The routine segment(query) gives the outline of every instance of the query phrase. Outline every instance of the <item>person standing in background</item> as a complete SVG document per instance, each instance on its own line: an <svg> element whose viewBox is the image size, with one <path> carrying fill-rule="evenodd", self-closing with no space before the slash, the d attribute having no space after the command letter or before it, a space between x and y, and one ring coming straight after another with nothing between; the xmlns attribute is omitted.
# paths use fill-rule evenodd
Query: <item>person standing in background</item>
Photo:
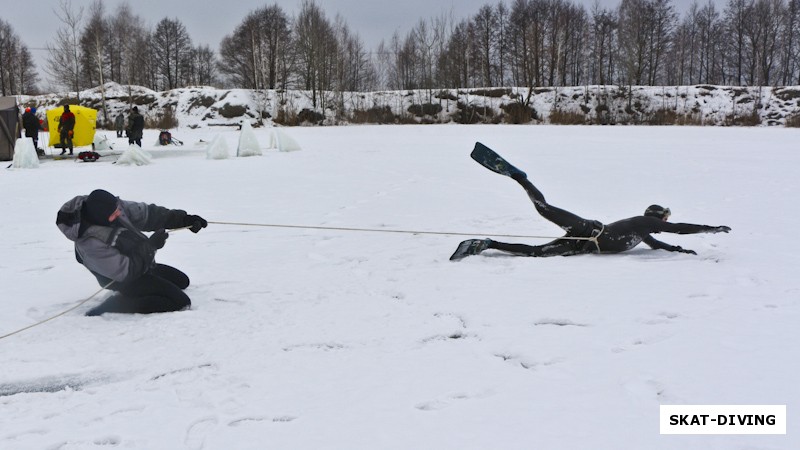
<svg viewBox="0 0 800 450"><path fill-rule="evenodd" d="M60 134L60 144L62 149L61 156L66 153L67 148L69 148L69 154L73 156L73 140L75 121L75 115L70 110L69 105L64 105L64 111L61 116L58 127L58 130Z"/></svg>

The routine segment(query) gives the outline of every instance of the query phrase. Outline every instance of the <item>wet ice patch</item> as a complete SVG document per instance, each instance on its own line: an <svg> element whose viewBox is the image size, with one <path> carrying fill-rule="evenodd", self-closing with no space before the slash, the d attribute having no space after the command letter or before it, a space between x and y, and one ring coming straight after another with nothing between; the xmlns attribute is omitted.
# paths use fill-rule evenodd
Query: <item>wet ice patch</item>
<svg viewBox="0 0 800 450"><path fill-rule="evenodd" d="M84 387L110 381L113 377L105 375L65 374L65 375L37 378L38 379L24 380L0 384L0 397L10 396L19 394L30 393L53 393L67 390L76 391L82 390Z"/></svg>

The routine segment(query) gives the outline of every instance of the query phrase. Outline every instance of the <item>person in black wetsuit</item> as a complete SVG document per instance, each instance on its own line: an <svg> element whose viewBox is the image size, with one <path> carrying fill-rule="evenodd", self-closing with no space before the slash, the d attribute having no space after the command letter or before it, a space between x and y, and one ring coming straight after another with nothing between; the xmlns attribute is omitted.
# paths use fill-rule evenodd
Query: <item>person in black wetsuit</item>
<svg viewBox="0 0 800 450"><path fill-rule="evenodd" d="M632 217L607 224L594 220L588 220L547 203L543 195L527 178L524 174L515 174L511 176L524 188L537 210L543 217L559 226L566 232L565 236L543 245L536 246L498 242L490 239L471 239L462 242L450 260L458 260L470 255L476 255L487 249L494 249L520 256L547 257L552 256L566 256L593 253L617 253L630 250L642 242L655 249L692 254L696 252L656 240L651 234L664 232L682 234L730 232L729 226L713 226L682 223L671 223L667 221L671 213L669 209L656 205L649 206L643 215Z"/></svg>

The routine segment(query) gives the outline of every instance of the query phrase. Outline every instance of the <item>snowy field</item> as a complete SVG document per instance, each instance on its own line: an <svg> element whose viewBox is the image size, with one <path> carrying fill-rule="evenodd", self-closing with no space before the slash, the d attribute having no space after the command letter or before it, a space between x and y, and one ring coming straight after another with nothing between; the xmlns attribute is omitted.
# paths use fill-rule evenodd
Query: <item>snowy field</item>
<svg viewBox="0 0 800 450"><path fill-rule="evenodd" d="M800 218L798 130L779 128L444 126L361 126L287 129L304 150L285 153L267 149L270 130L256 130L264 156L208 160L202 142L221 134L234 154L240 132L230 129L176 130L183 147L156 147L156 131L146 131L144 148L154 156L152 165L118 166L110 154L93 163L48 160L36 168L0 171L0 299L0 336L60 313L98 290L93 276L75 261L72 245L55 226L56 211L69 198L102 187L124 198L183 209L212 221L464 233L485 238L504 234L559 236L562 231L539 216L518 184L477 165L468 156L476 140L485 143L525 171L551 203L605 223L642 213L653 202L672 208L672 221L731 226L731 234L659 235L660 240L697 251L697 256L638 248L625 254L545 259L510 257L492 251L457 262L447 260L464 236L213 225L197 234L174 232L156 260L183 269L191 277L192 310L169 314L82 316L105 292L69 314L0 341L0 449L309 449L800 449L798 368L800 239L792 235ZM658 411L661 404L788 405L787 436L660 436ZM545 239L497 238L510 242L545 243ZM115 154L128 146L118 139Z"/></svg>

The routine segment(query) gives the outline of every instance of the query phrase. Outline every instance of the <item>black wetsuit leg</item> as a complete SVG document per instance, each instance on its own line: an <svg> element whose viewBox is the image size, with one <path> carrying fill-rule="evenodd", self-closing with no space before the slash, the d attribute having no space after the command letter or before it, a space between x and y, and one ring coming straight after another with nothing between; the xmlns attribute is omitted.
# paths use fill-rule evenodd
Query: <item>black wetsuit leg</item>
<svg viewBox="0 0 800 450"><path fill-rule="evenodd" d="M522 244L515 244L491 241L486 248L499 250L519 256L541 257L564 256L586 253L582 248L585 241L579 241L560 239L543 245L533 246Z"/></svg>
<svg viewBox="0 0 800 450"><path fill-rule="evenodd" d="M183 291L190 283L188 276L176 268L162 264L158 264L145 274L132 282L111 287L118 292L108 298L103 303L87 313L87 315L99 315L107 312L122 313L135 313L144 314L182 310L190 306L191 300Z"/></svg>
<svg viewBox="0 0 800 450"><path fill-rule="evenodd" d="M514 179L524 188L540 215L560 227L567 233L565 237L592 237L602 224L593 220L587 220L570 212L548 204L543 195L527 178ZM566 256L593 252L594 246L586 240L558 239L543 245L533 246L522 244L513 244L494 241L490 242L487 248L499 250L522 256L542 257L559 256Z"/></svg>
<svg viewBox="0 0 800 450"><path fill-rule="evenodd" d="M547 203L543 194L526 178L516 180L525 190L540 215L560 227L570 235L578 236L583 234L587 236L585 232L594 228L594 221L584 219L570 212L551 205Z"/></svg>

